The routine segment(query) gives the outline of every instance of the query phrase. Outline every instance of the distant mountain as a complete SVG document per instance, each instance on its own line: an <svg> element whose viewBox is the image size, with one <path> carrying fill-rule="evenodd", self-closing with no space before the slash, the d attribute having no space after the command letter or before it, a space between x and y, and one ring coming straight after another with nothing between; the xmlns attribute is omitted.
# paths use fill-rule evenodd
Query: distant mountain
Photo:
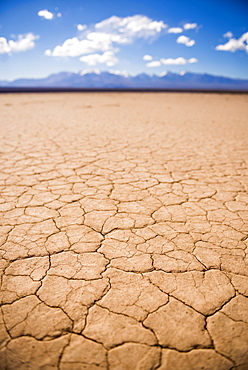
<svg viewBox="0 0 248 370"><path fill-rule="evenodd" d="M199 74L187 72L179 74L169 72L166 74L161 76L155 75L149 75L144 73L133 76L127 74L123 74L115 72L101 72L97 71L95 72L76 73L62 72L57 74L53 74L44 79L18 79L11 82L5 81L0 81L0 87L2 91L5 88L18 88L22 89L29 88L59 88L98 89L148 89L193 90L229 90L248 91L248 80L235 79L207 74Z"/></svg>

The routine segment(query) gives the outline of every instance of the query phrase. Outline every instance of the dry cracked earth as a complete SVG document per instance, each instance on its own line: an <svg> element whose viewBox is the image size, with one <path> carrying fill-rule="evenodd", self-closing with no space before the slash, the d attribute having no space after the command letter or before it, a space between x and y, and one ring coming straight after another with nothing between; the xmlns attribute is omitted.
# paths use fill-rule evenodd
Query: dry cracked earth
<svg viewBox="0 0 248 370"><path fill-rule="evenodd" d="M5 94L0 96L0 251L1 257L0 370L82 370L153 370L211 370L248 369L248 138L247 133L248 95L208 94L129 93Z"/></svg>

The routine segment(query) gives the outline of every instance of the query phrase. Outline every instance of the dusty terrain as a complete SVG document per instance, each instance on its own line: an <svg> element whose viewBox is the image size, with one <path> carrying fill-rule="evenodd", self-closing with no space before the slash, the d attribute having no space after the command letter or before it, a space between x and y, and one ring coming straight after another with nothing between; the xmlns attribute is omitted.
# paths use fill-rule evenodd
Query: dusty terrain
<svg viewBox="0 0 248 370"><path fill-rule="evenodd" d="M83 369L138 370L222 370L235 369L244 370L248 368L248 141L248 95L120 93L64 94L8 94L0 96L0 232L1 274L0 369L11 370L79 370Z"/></svg>

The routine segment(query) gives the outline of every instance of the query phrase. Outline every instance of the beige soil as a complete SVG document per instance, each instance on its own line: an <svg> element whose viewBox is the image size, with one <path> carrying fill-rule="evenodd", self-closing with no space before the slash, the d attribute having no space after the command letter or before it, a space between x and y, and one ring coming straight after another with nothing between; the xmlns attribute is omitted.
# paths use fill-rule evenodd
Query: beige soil
<svg viewBox="0 0 248 370"><path fill-rule="evenodd" d="M62 94L0 94L0 267L1 285L0 339L1 345L0 370L79 370L84 369L135 370L223 370L248 369L248 95L168 93L66 93Z"/></svg>

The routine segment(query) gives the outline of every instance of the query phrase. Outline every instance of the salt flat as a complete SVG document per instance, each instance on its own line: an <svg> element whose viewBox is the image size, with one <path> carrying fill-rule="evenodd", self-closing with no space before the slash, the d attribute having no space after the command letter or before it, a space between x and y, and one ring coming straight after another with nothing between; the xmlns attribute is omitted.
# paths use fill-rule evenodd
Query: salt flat
<svg viewBox="0 0 248 370"><path fill-rule="evenodd" d="M248 95L169 93L83 93L39 94L0 94L0 232L1 274L0 369L23 370L53 369L68 370L94 369L141 370L207 370L248 369L248 192Z"/></svg>

